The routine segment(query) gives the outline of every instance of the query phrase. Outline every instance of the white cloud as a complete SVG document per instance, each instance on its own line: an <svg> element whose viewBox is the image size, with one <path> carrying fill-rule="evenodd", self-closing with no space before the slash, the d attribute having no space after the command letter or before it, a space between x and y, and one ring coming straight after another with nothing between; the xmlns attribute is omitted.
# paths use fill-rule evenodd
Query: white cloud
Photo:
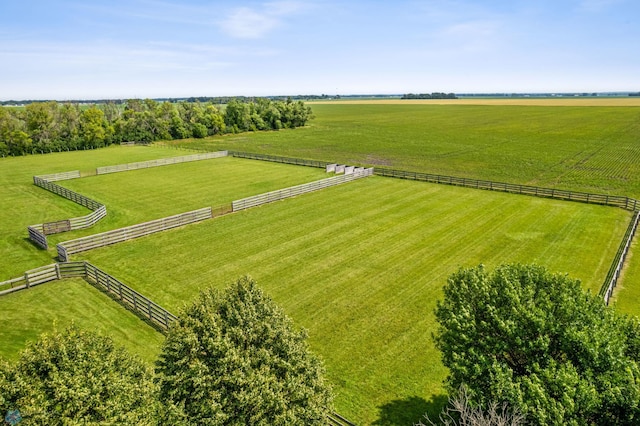
<svg viewBox="0 0 640 426"><path fill-rule="evenodd" d="M307 9L308 5L295 1L278 1L265 3L260 7L256 8L244 7L239 7L232 10L223 21L219 23L221 30L231 37L245 39L257 39L263 37L276 28L281 26L286 18Z"/></svg>

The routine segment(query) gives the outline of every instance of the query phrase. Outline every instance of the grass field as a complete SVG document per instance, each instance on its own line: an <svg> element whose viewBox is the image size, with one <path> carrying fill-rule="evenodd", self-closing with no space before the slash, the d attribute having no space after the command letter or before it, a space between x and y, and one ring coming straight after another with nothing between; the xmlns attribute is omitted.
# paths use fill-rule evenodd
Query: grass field
<svg viewBox="0 0 640 426"><path fill-rule="evenodd" d="M341 104L311 104L316 117L308 127L286 132L253 133L188 142L187 145L271 153L313 159L375 166L576 190L629 196L640 198L640 145L636 142L640 131L640 106L600 107L570 106L472 105L449 104L441 105L420 104L387 105L383 103Z"/></svg>
<svg viewBox="0 0 640 426"><path fill-rule="evenodd" d="M154 362L159 352L164 336L113 300L81 279L68 279L38 286L26 291L22 291L0 297L0 347L0 357L7 359L16 359L27 341L33 341L43 333L50 332L55 328L61 331L73 322L79 326L111 337L116 343L125 347L148 362Z"/></svg>
<svg viewBox="0 0 640 426"><path fill-rule="evenodd" d="M86 174L94 171L95 167L163 157L184 155L189 153L182 150L151 147L114 147L89 153L70 153L0 159L0 199L11 208L0 209L0 256L4 259L0 264L0 281L21 275L25 270L51 263L56 255L54 244L74 238L204 207L228 203L239 198L327 177L322 169L269 164L260 162L225 158L98 176L59 182L62 185L107 204L108 216L94 227L50 236L49 252L36 249L27 238L27 225L86 215L89 210L32 184L32 175L80 169ZM188 196L183 190L184 186L189 188Z"/></svg>
<svg viewBox="0 0 640 426"><path fill-rule="evenodd" d="M310 329L312 347L326 360L329 376L337 391L338 411L362 425L382 420L384 424L408 424L419 419L422 411L434 408L443 400L441 385L445 372L430 338L434 327L433 309L447 276L459 267L483 263L492 266L508 261L536 262L583 280L585 286L595 292L601 284L630 216L621 209L539 199L414 182L374 177L168 232L90 252L81 255L173 312L195 297L199 290L211 286L219 288L248 273L293 317L296 323Z"/></svg>
<svg viewBox="0 0 640 426"><path fill-rule="evenodd" d="M509 261L535 262L577 278L594 293L598 291L629 220L630 213L613 208L375 177L76 256L75 260L85 258L175 312L206 286L221 287L244 274L251 274L297 323L309 329L313 348L325 359L330 378L336 389L338 411L360 424L412 424L427 410L437 411L445 400L441 386L445 373L430 337L434 326L433 309L447 276L460 266L493 265ZM495 105L313 105L317 118L307 129L226 136L184 145L251 151L347 163L371 165L640 197L638 130L640 126L640 107L558 107ZM54 236L52 242L148 220L324 177L323 170L228 158L61 182L68 187L106 204L110 216L93 229ZM86 153L65 153L0 160L0 199L6 208L0 210L0 280L21 275L25 270L52 262L53 251L37 250L26 238L26 225L87 214L88 210L32 185L32 175L79 169L88 174L94 167L186 154L180 151L157 147L117 147ZM12 356L26 341L51 328L54 317L61 325L71 321L96 327L150 361L156 355L162 337L126 311L81 280L45 285L0 299L0 307L5 313L0 329L1 355ZM640 277L640 255L631 253L617 307L624 312L640 313L640 293L634 284Z"/></svg>
<svg viewBox="0 0 640 426"><path fill-rule="evenodd" d="M245 160L227 157L213 159L90 177L59 182L63 186L106 204L108 213L107 217L91 228L50 236L50 241L55 243L82 236L131 225L209 206L217 206L230 203L234 200L329 177L323 169Z"/></svg>

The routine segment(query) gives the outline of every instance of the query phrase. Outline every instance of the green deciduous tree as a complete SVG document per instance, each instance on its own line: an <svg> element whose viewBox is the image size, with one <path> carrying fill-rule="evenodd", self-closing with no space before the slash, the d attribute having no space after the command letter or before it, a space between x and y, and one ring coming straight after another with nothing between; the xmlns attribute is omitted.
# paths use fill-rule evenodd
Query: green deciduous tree
<svg viewBox="0 0 640 426"><path fill-rule="evenodd" d="M324 425L331 402L330 391L322 376L323 370L320 362L308 349L305 331L295 329L291 320L258 288L253 280L246 277L239 280L223 293L212 290L202 292L198 300L184 310L176 324L170 329L159 360L157 369L161 399L167 406L179 409L190 423L201 425Z"/></svg>
<svg viewBox="0 0 640 426"><path fill-rule="evenodd" d="M106 145L108 139L113 132L113 128L109 126L104 117L104 112L95 106L93 106L81 112L79 125L81 137L85 146L90 147L101 147Z"/></svg>
<svg viewBox="0 0 640 426"><path fill-rule="evenodd" d="M588 425L633 424L640 422L640 372L637 351L639 330L638 323L618 314L606 306L602 300L583 292L578 281L559 274L553 274L541 267L528 265L504 265L489 273L484 267L461 269L450 277L444 289L445 299L437 304L436 315L439 325L435 341L442 352L444 364L450 369L448 384L453 391L463 384L467 386L471 400L478 405L505 402L526 415L528 422L541 425L562 424Z"/></svg>
<svg viewBox="0 0 640 426"><path fill-rule="evenodd" d="M124 348L119 348L108 338L72 326L64 331L42 336L37 342L27 347L15 364L0 362L0 413L3 417L10 410L19 410L25 425L125 424L156 424L159 406L151 369L140 360L131 356Z"/></svg>

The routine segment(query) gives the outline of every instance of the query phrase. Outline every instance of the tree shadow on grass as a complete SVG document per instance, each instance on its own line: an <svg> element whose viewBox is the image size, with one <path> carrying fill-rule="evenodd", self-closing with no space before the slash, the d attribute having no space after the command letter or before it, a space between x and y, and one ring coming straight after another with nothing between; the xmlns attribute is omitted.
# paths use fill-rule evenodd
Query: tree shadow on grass
<svg viewBox="0 0 640 426"><path fill-rule="evenodd" d="M371 424L381 426L410 426L415 424L424 419L425 413L432 419L437 419L440 413L448 402L448 397L444 394L438 395L432 395L429 401L417 396L409 397L405 399L391 401L379 407L380 413L379 418Z"/></svg>

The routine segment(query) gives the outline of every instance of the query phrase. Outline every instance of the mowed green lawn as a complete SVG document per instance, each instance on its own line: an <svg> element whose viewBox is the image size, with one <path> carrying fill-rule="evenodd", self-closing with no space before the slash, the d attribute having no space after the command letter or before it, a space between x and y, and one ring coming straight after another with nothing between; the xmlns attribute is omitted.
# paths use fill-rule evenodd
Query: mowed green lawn
<svg viewBox="0 0 640 426"><path fill-rule="evenodd" d="M92 228L59 234L50 237L50 241L56 243L74 238L177 214L201 208L229 204L234 200L330 177L323 169L225 157L199 161L63 181L58 184L101 202L107 206L108 215Z"/></svg>
<svg viewBox="0 0 640 426"><path fill-rule="evenodd" d="M164 336L135 315L82 279L68 279L49 283L0 297L0 357L11 360L16 359L28 341L34 341L42 334L56 329L61 331L73 322L84 329L91 330L110 337L117 343L152 364L157 358Z"/></svg>
<svg viewBox="0 0 640 426"><path fill-rule="evenodd" d="M597 293L631 215L620 209L384 178L373 177L178 229L77 255L76 259L84 257L175 313L207 286L221 288L246 273L251 275L298 324L309 329L312 348L325 359L329 378L335 387L337 411L360 424L409 424L418 420L424 410L437 410L443 400L442 381L446 374L430 336L435 328L433 310L447 277L459 267L483 264L494 266L504 262L535 262L582 280L585 287Z"/></svg>
<svg viewBox="0 0 640 426"><path fill-rule="evenodd" d="M112 147L88 152L76 152L0 159L0 199L3 207L0 214L0 281L19 276L26 270L54 262L55 244L66 240L210 206L216 206L240 198L328 177L321 169L228 158L214 159L64 181L57 183L106 204L108 216L91 228L49 236L50 251L39 250L28 240L27 225L81 216L91 213L88 209L34 185L32 179L33 175L80 169L85 174L95 173L95 167L191 154L189 151L155 147Z"/></svg>
<svg viewBox="0 0 640 426"><path fill-rule="evenodd" d="M310 104L316 117L307 127L293 131L261 132L176 143L218 149L235 149L330 161L336 161L466 177L628 196L640 198L640 107L626 106L524 106L502 105L389 105L375 102L367 105L326 105Z"/></svg>

